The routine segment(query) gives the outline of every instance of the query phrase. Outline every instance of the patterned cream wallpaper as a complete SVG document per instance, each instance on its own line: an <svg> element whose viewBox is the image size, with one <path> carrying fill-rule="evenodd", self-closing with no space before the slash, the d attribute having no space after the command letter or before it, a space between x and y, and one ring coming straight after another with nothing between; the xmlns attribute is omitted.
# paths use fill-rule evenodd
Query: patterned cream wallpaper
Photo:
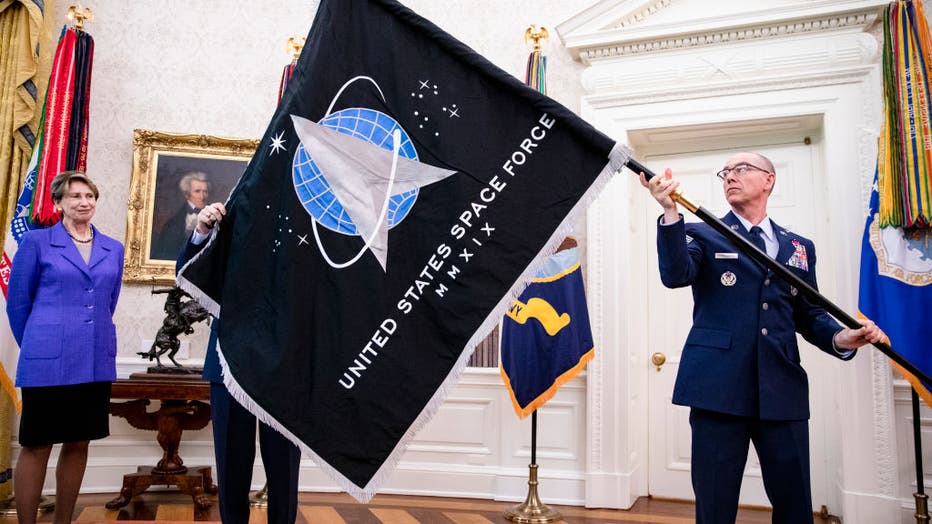
<svg viewBox="0 0 932 524"><path fill-rule="evenodd" d="M263 0L259 3L239 0L90 0L83 3L94 10L94 20L86 28L95 38L95 47L90 122L88 171L103 191L94 222L102 231L124 242L126 231L126 208L132 165L133 128L245 138L260 138L273 112L281 69L286 62L285 41L291 35L306 36L318 4L312 0ZM524 29L530 22L550 28L586 7L591 0L409 0L402 2L469 45L502 68L523 79L528 46L523 43ZM151 287L126 284L123 289L116 316L121 362L135 362L143 339L152 339L161 322L162 299L150 295ZM548 81L551 96L577 111L582 89L579 79L583 66L573 61L554 33L545 50L550 59ZM203 358L207 329L203 325L190 338L192 359ZM62 25L69 2L59 2L53 20Z"/></svg>

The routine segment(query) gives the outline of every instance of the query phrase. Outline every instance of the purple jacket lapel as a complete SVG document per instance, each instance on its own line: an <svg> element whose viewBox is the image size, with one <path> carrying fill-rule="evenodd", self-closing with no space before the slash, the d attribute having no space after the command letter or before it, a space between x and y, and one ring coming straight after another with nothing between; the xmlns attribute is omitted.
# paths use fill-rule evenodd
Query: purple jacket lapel
<svg viewBox="0 0 932 524"><path fill-rule="evenodd" d="M57 249L61 256L81 271L86 277L91 278L88 264L85 263L79 252L61 222L60 222L50 228L50 244Z"/></svg>
<svg viewBox="0 0 932 524"><path fill-rule="evenodd" d="M103 237L95 227L91 226L94 232L94 238L95 240L93 244L92 251L89 263L87 265L88 269L91 269L108 257L111 251L111 247L108 242L103 241Z"/></svg>

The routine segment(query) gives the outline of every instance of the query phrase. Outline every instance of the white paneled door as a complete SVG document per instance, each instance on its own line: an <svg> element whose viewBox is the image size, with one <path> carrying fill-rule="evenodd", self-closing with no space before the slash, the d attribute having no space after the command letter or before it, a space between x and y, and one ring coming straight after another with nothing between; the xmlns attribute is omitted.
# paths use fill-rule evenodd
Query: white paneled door
<svg viewBox="0 0 932 524"><path fill-rule="evenodd" d="M647 349L649 400L649 489L650 495L682 499L694 499L690 477L690 432L687 408L673 405L671 399L682 348L691 324L692 297L689 288L673 290L664 288L660 281L657 266L655 222L661 208L651 200L645 208L645 245L641 248L648 258L648 340ZM819 242L815 195L816 147L804 144L801 139L789 144L760 145L748 148L773 160L777 174L775 190L767 210L777 223ZM669 166L685 193L717 216L723 216L728 210L716 173L735 149L712 150L697 153L657 154L645 157L645 165L659 174ZM813 503L817 509L824 501L827 490L826 454L823 439L824 409L820 407L816 379L822 368L831 364L818 351L800 338L802 361L810 376L812 417L810 425L813 492ZM752 447L745 471L740 504L769 505L762 483L758 460ZM664 354L665 362L658 371L652 363L651 356L656 353ZM688 221L698 221L684 209ZM819 268L819 273L824 275L826 268Z"/></svg>

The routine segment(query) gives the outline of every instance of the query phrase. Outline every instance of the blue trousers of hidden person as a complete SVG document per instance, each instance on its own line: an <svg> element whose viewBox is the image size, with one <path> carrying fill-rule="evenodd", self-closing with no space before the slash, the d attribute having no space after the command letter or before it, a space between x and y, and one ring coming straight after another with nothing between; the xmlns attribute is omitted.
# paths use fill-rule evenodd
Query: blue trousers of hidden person
<svg viewBox="0 0 932 524"><path fill-rule="evenodd" d="M211 382L210 394L213 434L214 439L220 514L223 524L248 524L250 509L249 499L255 455L257 418L231 396L222 383ZM268 493L267 521L271 524L294 524L297 514L298 478L301 452L293 443L269 426L258 422L260 451L267 479Z"/></svg>
<svg viewBox="0 0 932 524"><path fill-rule="evenodd" d="M733 524L736 519L741 484L749 450L749 443L753 442L759 458L765 491L773 506L772 523L777 524L811 524L813 520L810 479L808 420L769 421L751 417L736 416L695 408L690 410L690 423L692 430L692 482L696 498L696 520L698 524Z"/></svg>

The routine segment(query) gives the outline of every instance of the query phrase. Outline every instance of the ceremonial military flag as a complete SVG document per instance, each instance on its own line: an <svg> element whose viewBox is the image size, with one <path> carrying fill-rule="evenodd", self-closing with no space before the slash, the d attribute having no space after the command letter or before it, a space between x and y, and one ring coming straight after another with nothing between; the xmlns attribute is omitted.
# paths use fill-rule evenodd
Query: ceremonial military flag
<svg viewBox="0 0 932 524"><path fill-rule="evenodd" d="M932 354L929 350L929 342L932 338L932 326L922 318L922 313L932 308L932 232L929 228L932 215L932 185L929 180L932 169L932 118L930 114L928 58L932 42L921 2L893 2L885 9L883 69L884 116L879 138L877 167L862 243L859 306L860 313L876 322L890 338L890 345L903 357L927 375L932 374ZM927 403L932 404L929 386L893 362L894 366L905 376Z"/></svg>
<svg viewBox="0 0 932 524"><path fill-rule="evenodd" d="M178 282L221 318L219 346L226 386L242 404L296 443L353 496L367 501L384 482L414 434L432 417L467 363L470 350L491 331L546 258L564 238L565 229L628 158L622 148L557 103L520 82L394 0L323 0L287 89L253 159L227 202L228 213L203 252L183 269Z"/></svg>
<svg viewBox="0 0 932 524"><path fill-rule="evenodd" d="M863 234L861 257L859 299L859 312L877 323L889 337L891 346L903 357L927 375L932 376L932 353L929 342L932 338L932 323L923 318L924 312L932 311L932 235L929 230L916 229L909 231L894 227L880 228L879 195L875 184L871 195L869 212ZM892 362L894 366L905 376L926 402L932 405L932 396L927 385Z"/></svg>
<svg viewBox="0 0 932 524"><path fill-rule="evenodd" d="M525 418L553 397L559 387L575 378L595 355L577 247L561 250L549 258L546 264L508 311L502 324L502 343L500 372L509 391L516 414L521 418Z"/></svg>

